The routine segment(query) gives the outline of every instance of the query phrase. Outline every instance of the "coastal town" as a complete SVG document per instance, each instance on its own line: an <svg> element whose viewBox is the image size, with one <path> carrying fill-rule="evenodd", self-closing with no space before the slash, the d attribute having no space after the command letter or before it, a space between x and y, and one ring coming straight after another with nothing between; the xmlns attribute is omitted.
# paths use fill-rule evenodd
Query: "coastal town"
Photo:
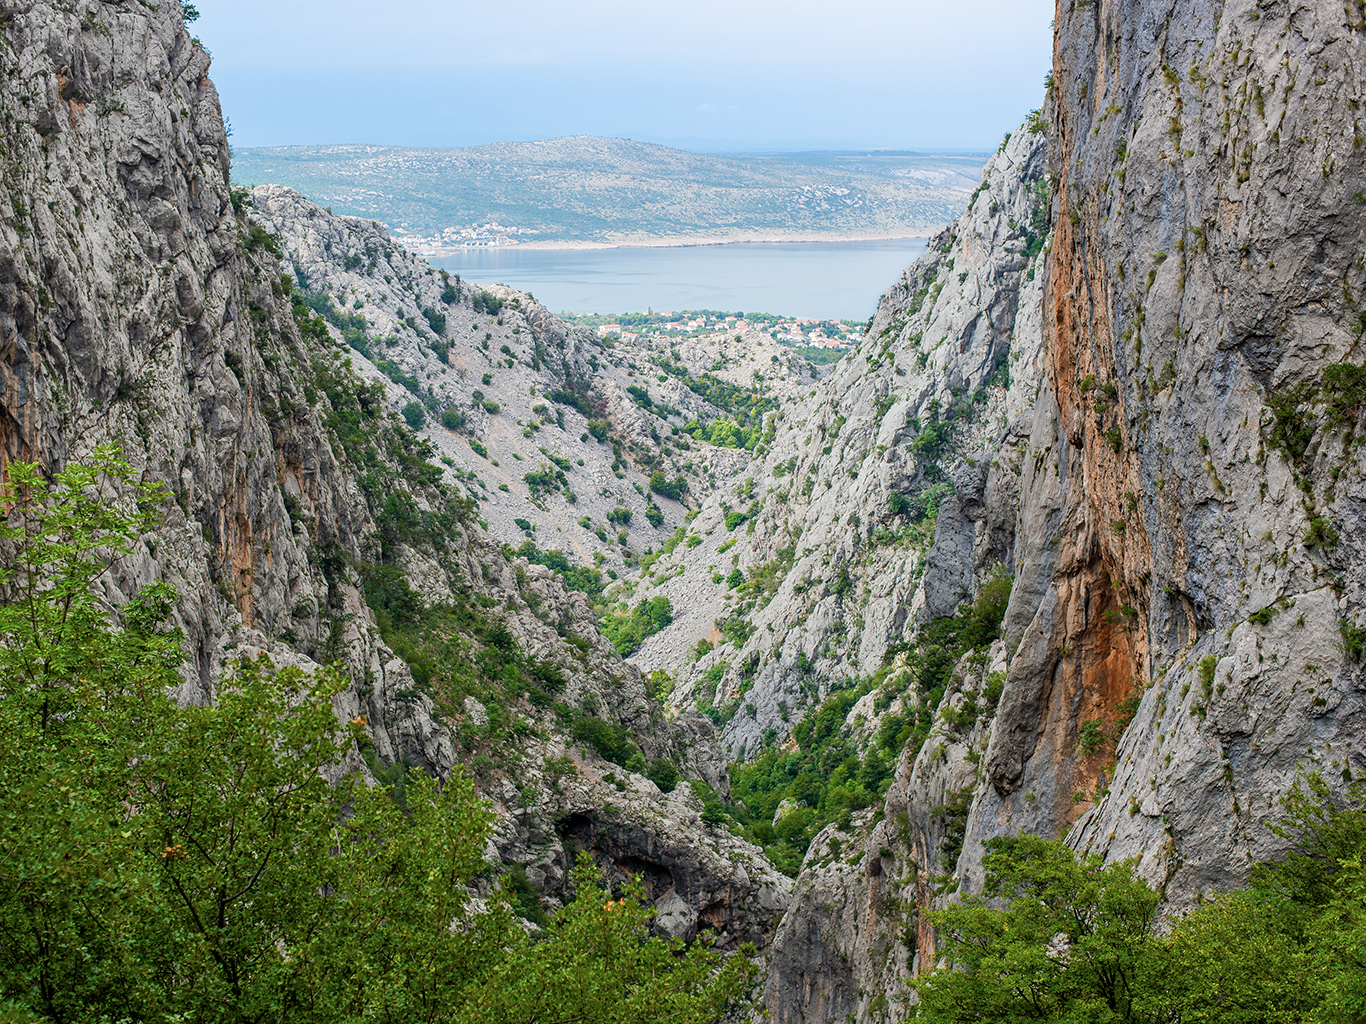
<svg viewBox="0 0 1366 1024"><path fill-rule="evenodd" d="M390 231L395 240L420 257L436 257L449 256L470 248L506 247L518 244L522 237L540 234L539 229L503 225L494 220L481 224L474 222L467 226L448 227L433 235L421 235L410 233L404 226L392 227Z"/></svg>
<svg viewBox="0 0 1366 1024"><path fill-rule="evenodd" d="M854 345L865 326L865 322L846 320L819 320L764 313L727 312L710 310L680 311L660 311L648 310L644 313L606 314L560 314L567 321L593 328L601 338L616 337L623 341L632 342L645 338L665 338L670 339L752 331L758 331L785 345L800 349L803 357L818 363L833 361Z"/></svg>

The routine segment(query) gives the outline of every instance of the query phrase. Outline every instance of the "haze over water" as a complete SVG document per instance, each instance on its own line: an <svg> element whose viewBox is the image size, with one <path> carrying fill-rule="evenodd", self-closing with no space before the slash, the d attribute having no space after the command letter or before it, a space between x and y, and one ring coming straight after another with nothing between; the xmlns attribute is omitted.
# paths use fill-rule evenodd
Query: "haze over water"
<svg viewBox="0 0 1366 1024"><path fill-rule="evenodd" d="M431 264L481 284L500 283L529 292L553 312L600 313L698 309L776 313L806 318L865 320L873 314L879 298L926 247L924 238L851 242L778 243L730 243L725 245L561 250L506 248L472 248L455 256L429 259Z"/></svg>

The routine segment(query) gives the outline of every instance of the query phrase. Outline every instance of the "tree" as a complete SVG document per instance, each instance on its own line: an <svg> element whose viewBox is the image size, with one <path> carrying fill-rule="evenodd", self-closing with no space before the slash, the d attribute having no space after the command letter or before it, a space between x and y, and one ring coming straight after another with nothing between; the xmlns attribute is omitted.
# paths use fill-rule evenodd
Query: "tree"
<svg viewBox="0 0 1366 1024"><path fill-rule="evenodd" d="M600 887L601 877L585 852L574 870L575 899L551 925L546 941L532 943L521 937L491 974L479 999L470 1001L457 1019L463 1024L538 1024L542 1022L599 1021L620 1024L700 1024L720 1020L753 981L752 946L724 959L704 937L685 952L681 942L647 937L653 910L644 903L639 884L628 884L619 900Z"/></svg>
<svg viewBox="0 0 1366 1024"><path fill-rule="evenodd" d="M413 401L406 404L401 411L407 425L414 430L420 429L426 423L426 412L424 407L420 402Z"/></svg>
<svg viewBox="0 0 1366 1024"><path fill-rule="evenodd" d="M1149 931L1159 896L1133 874L1133 862L1106 865L1097 854L1078 860L1064 844L1027 836L992 839L985 848L986 895L1008 901L1004 911L975 895L930 916L939 934L943 966L917 981L921 1018L932 1021L988 1020L993 1021L1135 1021L1141 1018L1137 1004L1139 973L1152 940Z"/></svg>

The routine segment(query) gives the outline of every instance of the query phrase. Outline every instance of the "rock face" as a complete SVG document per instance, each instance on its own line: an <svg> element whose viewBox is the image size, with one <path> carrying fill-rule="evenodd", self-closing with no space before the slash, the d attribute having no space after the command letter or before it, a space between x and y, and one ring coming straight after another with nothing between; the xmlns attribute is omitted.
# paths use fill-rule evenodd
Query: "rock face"
<svg viewBox="0 0 1366 1024"><path fill-rule="evenodd" d="M72 4L0 2L0 115L6 159L0 201L0 465L22 458L56 471L105 442L115 443L145 482L163 484L169 496L164 525L100 584L115 608L140 585L163 578L179 590L173 617L187 637L182 700L207 701L238 656L266 651L277 664L342 663L352 687L337 699L337 712L371 723L367 763L376 772L404 762L437 774L451 771L493 717L475 701L445 707L383 640L365 592L366 573L395 573L423 601L474 598L506 646L562 680L563 697L623 731L648 759L670 759L685 775L724 794L728 786L710 722L693 715L667 722L637 673L599 633L590 603L541 566L510 559L431 458L438 454L395 415L405 392L360 355L350 358L336 331L313 314L282 264L283 251L247 192L228 189L229 152L206 51L185 31L179 4L124 6L86 0ZM671 883L653 894L666 912L661 927L681 933L711 926L728 941L765 940L786 902L789 883L765 864L759 851L699 822L700 801L686 784L666 799L648 780L621 769L621 787L603 778L613 767L570 741L556 715L519 695L502 713L522 722L511 762L525 767L516 803L506 800L509 766L478 766L480 784L502 811L490 856L536 871L550 901L561 899L574 842L615 866L640 865ZM528 299L504 292L507 339L533 332L541 345L573 334ZM385 254L393 248L381 233L313 210L301 213L323 239L353 237ZM384 293L395 305L405 284L408 304L441 300L396 255L386 269L414 278ZM579 783L567 788L547 784L566 758L582 767ZM443 527L421 537L396 525L394 510ZM468 290L451 318L466 329L477 320ZM589 825L556 832L557 814Z"/></svg>
<svg viewBox="0 0 1366 1024"><path fill-rule="evenodd" d="M774 1021L897 1020L911 1014L910 976L933 962L934 938L923 911L982 885L981 844L992 836L1032 831L1117 860L1132 857L1172 912L1190 906L1202 892L1243 884L1253 862L1276 853L1277 802L1300 768L1318 769L1333 784L1366 770L1366 682L1361 665L1361 381L1363 167L1357 111L1366 22L1351 4L1059 4L1051 90L1037 126L1046 133L1053 234L1033 292L1021 290L1017 317L1037 330L1035 386L1024 390L989 466L1019 469L1008 490L963 462L951 468L956 501L943 503L918 608L940 615L979 581L983 553L1006 550L1015 579L1002 637L988 659L1005 680L994 717L956 733L946 712L975 681L965 663L918 758L903 757L879 818L842 835L832 827L813 844L773 949L766 1003ZM877 322L895 315L893 292Z"/></svg>

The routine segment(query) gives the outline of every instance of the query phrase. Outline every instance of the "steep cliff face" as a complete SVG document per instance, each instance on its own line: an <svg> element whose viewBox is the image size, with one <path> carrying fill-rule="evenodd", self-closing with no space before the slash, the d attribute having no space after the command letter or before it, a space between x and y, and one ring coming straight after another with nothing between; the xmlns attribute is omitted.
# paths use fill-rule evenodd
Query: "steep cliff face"
<svg viewBox="0 0 1366 1024"><path fill-rule="evenodd" d="M909 976L933 962L934 938L922 911L982 884L981 844L994 835L1034 831L1116 859L1132 857L1172 911L1189 906L1201 893L1244 883L1253 862L1276 853L1277 801L1300 768L1318 768L1334 784L1366 770L1366 684L1360 664L1361 467L1357 435L1366 392L1361 350L1363 174L1359 110L1365 22L1355 4L1060 3L1046 125L1054 228L1037 301L1042 379L1013 436L1020 439L1018 505L989 507L980 531L1010 530L1015 580L1002 634L986 660L1005 680L991 724L955 731L952 687L917 758L903 754L880 818L818 836L798 879L797 897L774 944L767 1002L774 1020L900 1019L910 1012ZM962 545L942 516L926 564L946 564ZM966 688L975 669L958 666Z"/></svg>
<svg viewBox="0 0 1366 1024"><path fill-rule="evenodd" d="M685 784L670 795L569 737L567 720L588 712L610 733L724 793L726 772L707 721L688 717L667 724L638 674L598 632L592 607L542 567L509 559L432 457L438 455L394 411L405 392L348 350L307 304L245 193L228 189L228 146L205 50L186 32L179 3L138 6L90 1L71 4L0 2L0 121L4 157L0 212L0 462L34 459L53 472L104 442L115 442L143 479L171 492L164 525L100 584L114 607L141 585L162 578L180 593L173 615L187 637L182 700L211 701L228 665L243 653L268 652L277 664L342 663L352 687L337 699L338 715L366 717L372 734L353 762L390 774L403 762L439 774L469 761L500 813L489 858L524 868L553 901L562 898L575 848L590 849L605 867L650 868L660 882L654 894L678 935L709 926L727 941L765 940L791 888L755 849L699 820L702 803ZM443 637L473 690L487 681L470 665L476 634L495 651L502 706L494 708L415 675L384 639L372 609L384 597L412 611L444 602L461 609ZM547 336L568 333L527 301L532 327ZM521 666L558 690L559 706L506 665Z"/></svg>
<svg viewBox="0 0 1366 1024"><path fill-rule="evenodd" d="M1362 583L1359 530L1362 477L1355 434L1362 403L1359 302L1366 273L1358 263L1366 220L1358 199L1364 180L1359 111L1365 26L1354 7L1325 2L1303 5L1129 3L1059 11L1055 65L1058 220L1045 302L1045 329L1065 462L1061 538L1045 656L1011 666L1018 720L1014 735L987 756L988 792L978 814L1015 812L1022 794L1051 797L1057 822L1069 793L1034 789L1035 769L1064 758L1082 722L1096 719L1117 744L1096 752L1111 762L1069 836L1080 847L1141 858L1140 869L1178 907L1207 890L1237 884L1276 841L1266 827L1299 764L1347 778L1363 770L1363 677L1342 640L1357 619ZM1123 699L1141 696L1135 718L1119 740Z"/></svg>

